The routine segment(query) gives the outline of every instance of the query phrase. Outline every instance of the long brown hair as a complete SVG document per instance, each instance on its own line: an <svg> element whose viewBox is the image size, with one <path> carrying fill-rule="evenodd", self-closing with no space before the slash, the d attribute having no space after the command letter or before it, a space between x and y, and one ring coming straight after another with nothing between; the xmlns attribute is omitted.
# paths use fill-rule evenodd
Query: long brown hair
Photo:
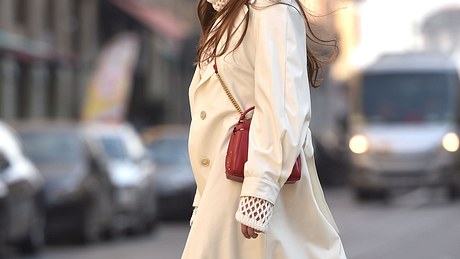
<svg viewBox="0 0 460 259"><path fill-rule="evenodd" d="M206 0L199 0L198 9L198 16L201 26L201 36L198 48L198 62L204 61L208 61L214 58L222 55L228 51L230 39L233 35L233 27L241 9L246 5L248 9L243 21L239 26L244 26L243 33L233 50L240 46L246 34L248 28L249 6L248 0L232 0L227 3L220 12L215 11L211 3ZM314 87L319 87L318 75L323 65L331 60L330 58L326 59L321 59L319 53L311 48L307 48L307 67L310 84ZM313 32L311 24L308 18L306 10L299 0L295 0L300 7L307 29L306 37L308 42L323 46L332 47L337 50L336 40L322 40ZM226 39L223 47L219 52L216 48L219 41L226 34ZM217 21L212 34L211 29ZM282 4L281 2L274 4Z"/></svg>

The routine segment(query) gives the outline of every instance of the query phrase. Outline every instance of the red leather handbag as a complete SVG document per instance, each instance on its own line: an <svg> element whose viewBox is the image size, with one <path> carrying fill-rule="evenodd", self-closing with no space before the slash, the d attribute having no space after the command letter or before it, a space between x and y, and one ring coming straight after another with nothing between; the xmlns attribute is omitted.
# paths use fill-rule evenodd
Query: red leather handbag
<svg viewBox="0 0 460 259"><path fill-rule="evenodd" d="M218 73L216 62L214 68L216 74L222 86L228 97L237 110L241 115L231 134L226 156L225 166L227 179L239 182L243 182L244 178L244 166L248 159L249 130L252 118L246 118L246 115L255 108L254 106L243 112L241 108L233 97L227 86ZM301 158L299 154L297 158L290 175L286 182L288 184L296 183L295 182L301 179Z"/></svg>
<svg viewBox="0 0 460 259"><path fill-rule="evenodd" d="M231 180L239 182L243 182L244 176L244 165L248 159L248 153L249 133L251 121L251 118L247 119L245 117L247 113L254 109L254 107L252 107L242 113L237 124L234 128L230 138L229 146L228 146L225 164L226 168L226 177ZM297 158L290 176L286 182L288 184L294 183L301 179L301 159L300 154Z"/></svg>

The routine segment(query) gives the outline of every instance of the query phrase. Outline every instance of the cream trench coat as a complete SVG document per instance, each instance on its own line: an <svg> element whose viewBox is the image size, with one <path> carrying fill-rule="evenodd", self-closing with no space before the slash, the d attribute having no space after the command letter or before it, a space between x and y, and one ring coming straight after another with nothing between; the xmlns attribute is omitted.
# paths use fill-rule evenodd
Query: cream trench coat
<svg viewBox="0 0 460 259"><path fill-rule="evenodd" d="M230 134L239 116L219 83L211 64L206 66L202 72L197 68L189 89L192 120L190 132L189 148L190 158L197 186L194 204L197 210L182 257L184 259L341 259L346 258L337 228L326 203L317 175L313 158L313 147L309 129L310 115L310 99L307 73L305 28L303 19L294 0L282 0L290 5L279 4L264 8L254 7L270 4L270 0L257 0L251 6L248 31L242 44L234 51L217 58L220 74L243 109L256 105L251 126L248 161L245 165L245 179L243 184L225 179L224 162ZM253 196L267 200L274 204L274 211L267 231L256 239L246 240L240 232L240 224L234 219L241 196ZM292 169L295 160L300 152L302 159L302 179L294 184L283 185ZM241 35L241 25L234 39ZM246 7L241 14L241 19L247 11Z"/></svg>

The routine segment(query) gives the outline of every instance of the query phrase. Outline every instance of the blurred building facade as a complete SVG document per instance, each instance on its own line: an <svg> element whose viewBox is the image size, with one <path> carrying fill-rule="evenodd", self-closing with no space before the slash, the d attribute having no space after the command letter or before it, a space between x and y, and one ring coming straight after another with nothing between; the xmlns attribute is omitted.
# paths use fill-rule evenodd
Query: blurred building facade
<svg viewBox="0 0 460 259"><path fill-rule="evenodd" d="M72 1L68 0L0 0L0 117L4 119L53 117L76 117L83 94L84 84L93 57L97 52L97 27L95 26L97 19L97 2L93 0Z"/></svg>
<svg viewBox="0 0 460 259"><path fill-rule="evenodd" d="M349 76L372 63L384 54L390 53L427 50L444 52L455 57L460 60L458 23L460 15L460 2L456 0L410 0L402 2L395 0L384 1L372 0L347 0L343 1L334 1L335 18L337 31L339 32L341 56L334 69L334 77L344 80ZM387 18L390 13L391 19Z"/></svg>
<svg viewBox="0 0 460 259"><path fill-rule="evenodd" d="M126 117L140 124L150 124L166 122L180 122L188 120L187 83L193 60L185 62L183 57L192 55L184 53L184 42L193 44L196 32L181 17L159 7L149 5L144 1L122 0L0 0L0 119L12 120L36 118L40 119L67 118L78 119L83 105L88 82L94 71L96 59L103 46L120 33L135 32L141 40L141 48L139 58L135 68L133 84Z"/></svg>
<svg viewBox="0 0 460 259"><path fill-rule="evenodd" d="M134 69L131 94L128 101L126 119L141 127L154 124L189 122L188 97L188 87L193 71L193 64L199 33L195 0L4 0L0 0L0 119L11 120L38 118L48 119L61 118L79 119L89 82L95 70L97 58L104 46L119 34L128 32L137 34L141 40L139 57ZM318 15L318 22L323 28L322 32L330 32L325 38L336 37L333 19L337 16L328 15L338 8L333 0L324 1L318 0L309 2L308 8Z"/></svg>

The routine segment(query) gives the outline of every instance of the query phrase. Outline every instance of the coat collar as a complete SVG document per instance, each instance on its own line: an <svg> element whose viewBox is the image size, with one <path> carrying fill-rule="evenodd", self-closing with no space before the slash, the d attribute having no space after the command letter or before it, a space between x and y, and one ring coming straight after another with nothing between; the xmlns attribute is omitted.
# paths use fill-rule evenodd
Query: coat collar
<svg viewBox="0 0 460 259"><path fill-rule="evenodd" d="M212 77L215 72L214 71L213 64L214 66L214 60L211 60L209 64L208 64L203 68L204 70L198 83L197 88L204 84L207 81ZM248 11L248 9L245 5L243 8L243 14L242 18ZM216 60L217 64L219 65L221 62L222 57L217 57ZM255 2L255 0L250 0L247 2L251 3ZM226 54L222 55L225 56Z"/></svg>
<svg viewBox="0 0 460 259"><path fill-rule="evenodd" d="M199 87L207 81L215 73L213 67L214 63L212 60L204 69L204 71L198 83L197 88Z"/></svg>

